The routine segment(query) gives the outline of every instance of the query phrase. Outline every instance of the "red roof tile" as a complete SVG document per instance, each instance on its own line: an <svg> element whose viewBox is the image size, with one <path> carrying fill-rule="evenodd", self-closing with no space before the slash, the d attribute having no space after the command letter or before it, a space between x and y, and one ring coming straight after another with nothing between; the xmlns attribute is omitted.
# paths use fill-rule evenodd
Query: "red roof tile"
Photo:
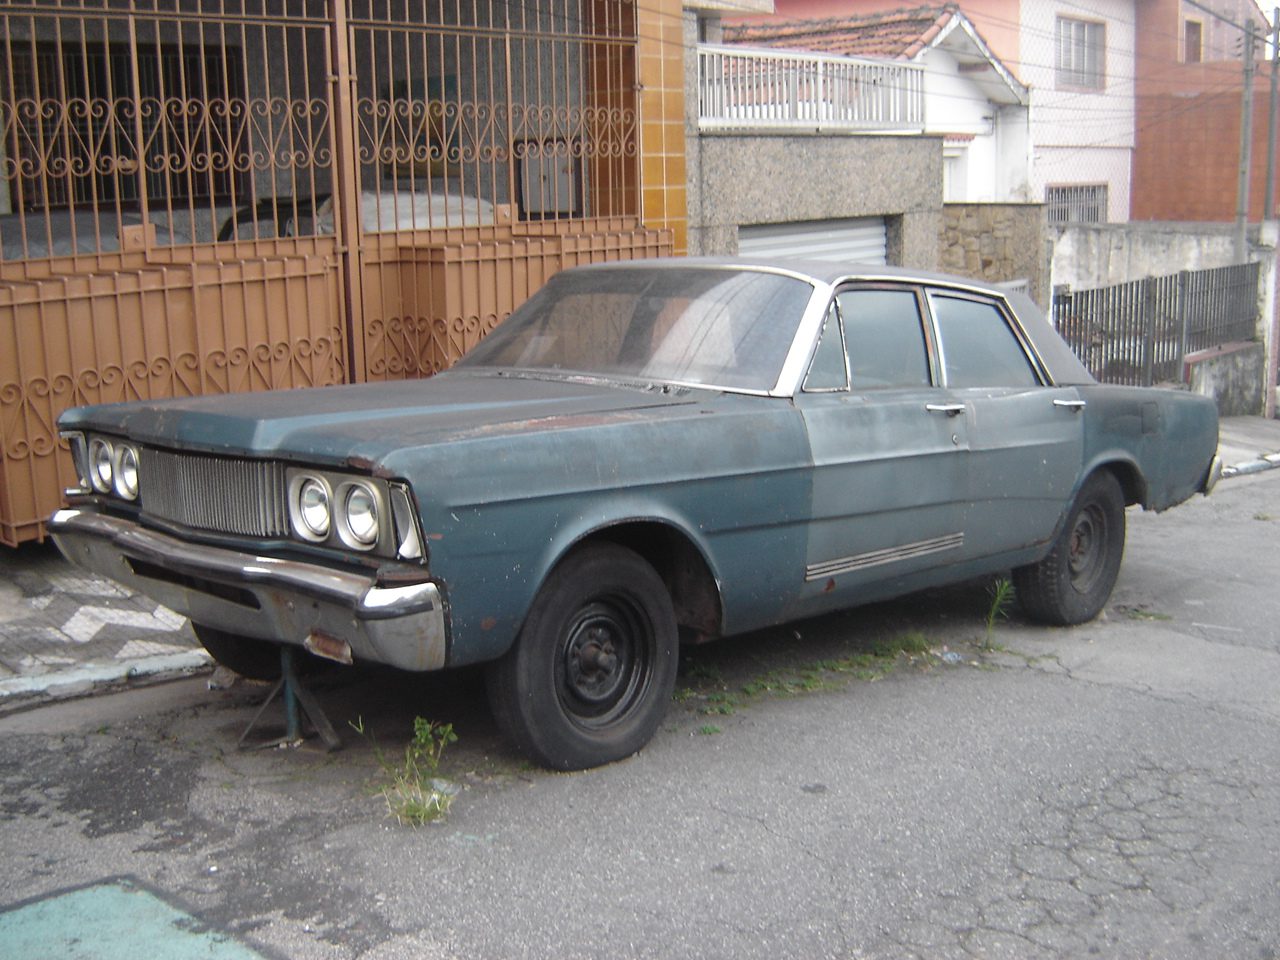
<svg viewBox="0 0 1280 960"><path fill-rule="evenodd" d="M959 10L953 3L939 6L921 7L884 12L817 19L797 19L771 18L724 26L724 42L812 51L838 55L895 59L911 59L930 43Z"/></svg>

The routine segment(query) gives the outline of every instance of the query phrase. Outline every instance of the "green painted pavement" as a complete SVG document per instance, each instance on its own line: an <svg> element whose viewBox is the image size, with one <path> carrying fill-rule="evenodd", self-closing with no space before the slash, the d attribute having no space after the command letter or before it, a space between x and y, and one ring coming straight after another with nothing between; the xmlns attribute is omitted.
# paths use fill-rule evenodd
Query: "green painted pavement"
<svg viewBox="0 0 1280 960"><path fill-rule="evenodd" d="M139 956L159 960L263 960L263 956L224 934L207 928L198 920L144 888L121 878L49 896L36 901L24 903L0 912L0 955L6 960L138 960Z"/></svg>

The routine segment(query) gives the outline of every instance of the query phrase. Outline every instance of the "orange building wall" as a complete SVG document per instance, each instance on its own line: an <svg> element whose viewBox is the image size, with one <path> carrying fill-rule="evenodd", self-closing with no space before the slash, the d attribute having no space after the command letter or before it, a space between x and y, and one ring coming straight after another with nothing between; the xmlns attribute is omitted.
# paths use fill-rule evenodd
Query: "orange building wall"
<svg viewBox="0 0 1280 960"><path fill-rule="evenodd" d="M1138 75L1136 82L1136 130L1131 193L1131 219L1142 220L1231 222L1236 215L1243 71L1241 61L1191 64L1181 63L1181 17L1178 4L1167 0L1144 0L1136 5ZM1260 62L1255 76L1249 218L1262 220L1265 195L1267 121L1270 65Z"/></svg>

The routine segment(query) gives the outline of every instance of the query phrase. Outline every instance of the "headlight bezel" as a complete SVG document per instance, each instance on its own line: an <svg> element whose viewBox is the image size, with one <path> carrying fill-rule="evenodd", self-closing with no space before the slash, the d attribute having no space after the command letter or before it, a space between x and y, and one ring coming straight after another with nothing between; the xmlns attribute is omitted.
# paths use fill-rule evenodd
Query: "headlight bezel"
<svg viewBox="0 0 1280 960"><path fill-rule="evenodd" d="M406 508L409 498L402 493L403 505L393 497L393 487L400 491L405 485L370 476L306 467L289 467L286 473L287 504L290 530L294 538L307 543L363 554L415 561L424 559L415 510ZM323 535L301 519L301 494L313 482L328 492L329 527Z"/></svg>

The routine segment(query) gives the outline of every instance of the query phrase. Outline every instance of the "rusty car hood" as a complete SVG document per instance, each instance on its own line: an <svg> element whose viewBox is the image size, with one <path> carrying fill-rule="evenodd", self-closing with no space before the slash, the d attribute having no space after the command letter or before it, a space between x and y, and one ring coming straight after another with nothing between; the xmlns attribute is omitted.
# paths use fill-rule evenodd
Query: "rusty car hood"
<svg viewBox="0 0 1280 960"><path fill-rule="evenodd" d="M650 384L627 384L567 376L534 378L514 373L474 373L457 371L421 380L147 401L79 408L68 412L59 423L64 430L92 430L126 436L145 444L231 455L270 456L313 463L378 462L391 453L409 447L622 420L706 398L701 392Z"/></svg>

